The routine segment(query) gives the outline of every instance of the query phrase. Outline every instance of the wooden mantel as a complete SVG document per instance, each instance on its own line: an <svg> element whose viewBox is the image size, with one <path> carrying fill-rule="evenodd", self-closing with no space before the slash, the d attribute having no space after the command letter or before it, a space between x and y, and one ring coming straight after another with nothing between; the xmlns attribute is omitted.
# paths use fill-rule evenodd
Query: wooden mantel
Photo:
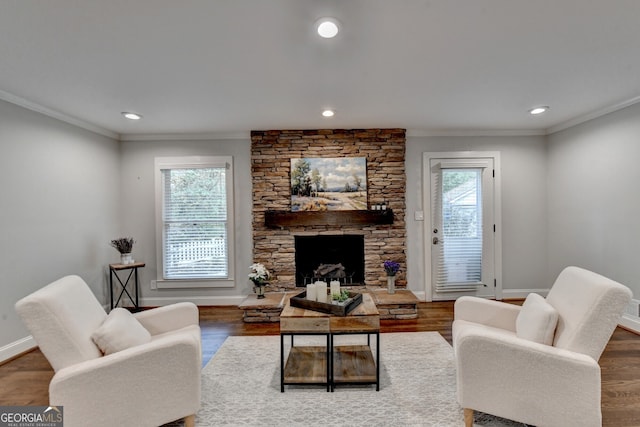
<svg viewBox="0 0 640 427"><path fill-rule="evenodd" d="M332 211L303 211L299 212L281 211L270 210L265 212L265 226L275 228L320 225L338 226L353 225L386 225L393 224L394 215L391 209L384 210L366 210Z"/></svg>

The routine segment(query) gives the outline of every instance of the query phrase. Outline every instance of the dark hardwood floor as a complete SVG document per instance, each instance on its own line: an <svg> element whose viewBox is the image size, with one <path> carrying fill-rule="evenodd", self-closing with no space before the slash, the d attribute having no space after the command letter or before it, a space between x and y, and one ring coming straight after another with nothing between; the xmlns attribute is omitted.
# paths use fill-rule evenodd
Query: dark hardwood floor
<svg viewBox="0 0 640 427"><path fill-rule="evenodd" d="M602 399L603 427L640 427L640 336L617 327L599 362L602 368ZM17 405L48 405L48 384L54 372L39 350L34 350L0 366L0 406ZM242 311L234 307L220 306L222 307L200 307L200 314L203 343L203 358L206 362L212 357L228 336L237 335L277 335L279 331L279 324L246 324L242 322ZM451 325L453 317L453 303L449 302L419 303L419 318L415 320L393 321L381 321L381 332L438 331L447 341L451 342Z"/></svg>

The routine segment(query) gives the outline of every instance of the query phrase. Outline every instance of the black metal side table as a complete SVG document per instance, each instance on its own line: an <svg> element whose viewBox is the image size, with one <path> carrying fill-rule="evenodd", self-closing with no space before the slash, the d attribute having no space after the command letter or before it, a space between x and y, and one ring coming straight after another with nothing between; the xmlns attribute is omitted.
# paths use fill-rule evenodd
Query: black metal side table
<svg viewBox="0 0 640 427"><path fill-rule="evenodd" d="M139 308L139 302L138 298L139 290L139 282L138 269L145 266L145 262L136 262L129 264L109 264L110 274L110 299L111 309L115 308L125 295L133 303L135 308ZM114 275L119 285L119 293L114 303ZM117 272L124 270L129 270L126 280L123 283ZM131 289L127 289L131 281ZM132 276L134 280L132 282Z"/></svg>

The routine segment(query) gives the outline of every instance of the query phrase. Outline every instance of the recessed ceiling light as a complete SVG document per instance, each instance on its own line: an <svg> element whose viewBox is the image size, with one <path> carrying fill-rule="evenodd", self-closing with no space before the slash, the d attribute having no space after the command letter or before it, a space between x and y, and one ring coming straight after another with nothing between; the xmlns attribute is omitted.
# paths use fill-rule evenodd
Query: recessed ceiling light
<svg viewBox="0 0 640 427"><path fill-rule="evenodd" d="M140 120L142 117L142 115L136 113L128 112L122 112L121 114L126 118L130 120Z"/></svg>
<svg viewBox="0 0 640 427"><path fill-rule="evenodd" d="M336 36L339 32L338 21L333 18L320 18L316 23L317 32L321 37L326 38L332 38Z"/></svg>
<svg viewBox="0 0 640 427"><path fill-rule="evenodd" d="M542 107L537 107L530 110L529 111L530 114L533 115L538 115L543 113L549 110L549 107L547 106L540 106Z"/></svg>
<svg viewBox="0 0 640 427"><path fill-rule="evenodd" d="M333 117L335 113L333 112L335 111L331 110L327 109L322 112L322 116L327 117Z"/></svg>

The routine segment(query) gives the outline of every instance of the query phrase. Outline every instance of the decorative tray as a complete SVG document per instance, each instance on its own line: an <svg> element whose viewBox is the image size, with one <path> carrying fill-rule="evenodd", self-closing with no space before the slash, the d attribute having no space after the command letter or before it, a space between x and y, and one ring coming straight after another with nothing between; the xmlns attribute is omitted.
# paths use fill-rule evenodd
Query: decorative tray
<svg viewBox="0 0 640 427"><path fill-rule="evenodd" d="M290 306L317 311L338 316L345 316L361 303L363 298L361 293L353 292L349 291L349 298L342 302L325 303L306 299L306 291L301 293L290 298Z"/></svg>

